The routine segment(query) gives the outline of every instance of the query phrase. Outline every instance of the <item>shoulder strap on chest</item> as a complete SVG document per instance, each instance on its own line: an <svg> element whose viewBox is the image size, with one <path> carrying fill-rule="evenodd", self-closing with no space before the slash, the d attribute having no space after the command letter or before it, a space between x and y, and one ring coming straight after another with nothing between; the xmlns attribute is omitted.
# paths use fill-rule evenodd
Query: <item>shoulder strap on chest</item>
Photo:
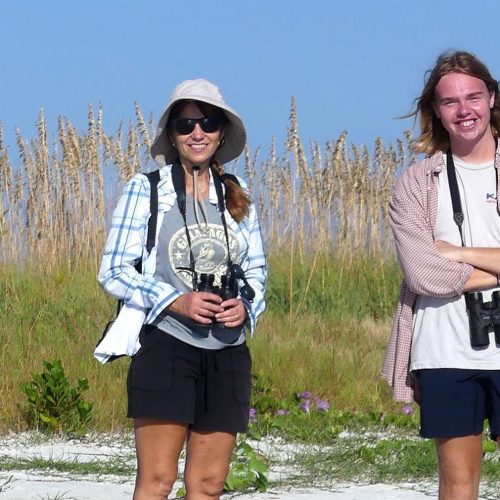
<svg viewBox="0 0 500 500"><path fill-rule="evenodd" d="M154 171L145 174L148 179L150 183L150 217L148 223L147 234L146 249L148 254L150 253L155 244L156 236L156 231L158 215L158 185L160 178L160 174L158 169Z"/></svg>
<svg viewBox="0 0 500 500"><path fill-rule="evenodd" d="M240 183L238 179L235 175L229 173L225 173L221 176L220 176L222 181L224 181L226 179L230 180L239 186L240 186Z"/></svg>
<svg viewBox="0 0 500 500"><path fill-rule="evenodd" d="M171 170L172 180L173 186L176 193L177 202L179 210L182 214L186 214L186 192L184 175L184 171L182 166L178 163L174 163Z"/></svg>
<svg viewBox="0 0 500 500"><path fill-rule="evenodd" d="M227 179L233 182L239 186L240 184L236 176L232 174L224 173L223 175L219 175L212 167L212 172L215 189L217 194L218 204L218 209L219 213L223 214L225 209L225 200L222 187L222 183Z"/></svg>
<svg viewBox="0 0 500 500"><path fill-rule="evenodd" d="M148 221L146 246L146 250L148 254L150 253L155 244L158 213L158 185L160 178L159 170L155 170L155 171L143 174L147 177L150 184L150 217ZM142 275L142 259L139 259L135 266L136 271ZM122 301L118 299L117 306L117 315L118 315L122 306ZM112 356L110 360L117 358ZM105 336L106 332L105 332L101 339Z"/></svg>

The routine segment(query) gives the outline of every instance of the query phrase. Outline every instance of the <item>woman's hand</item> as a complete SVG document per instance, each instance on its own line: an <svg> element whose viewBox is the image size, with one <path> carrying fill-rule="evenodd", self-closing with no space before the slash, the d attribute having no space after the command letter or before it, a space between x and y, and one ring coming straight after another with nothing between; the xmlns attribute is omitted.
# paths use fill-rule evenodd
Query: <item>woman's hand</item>
<svg viewBox="0 0 500 500"><path fill-rule="evenodd" d="M222 313L225 309L220 305L222 300L217 294L206 292L190 292L182 295L173 302L167 307L167 310L183 315L199 323L207 325L211 324L217 313Z"/></svg>
<svg viewBox="0 0 500 500"><path fill-rule="evenodd" d="M220 304L224 310L216 314L215 318L217 322L223 323L226 328L233 328L241 326L247 318L247 312L242 300L240 299L228 299Z"/></svg>

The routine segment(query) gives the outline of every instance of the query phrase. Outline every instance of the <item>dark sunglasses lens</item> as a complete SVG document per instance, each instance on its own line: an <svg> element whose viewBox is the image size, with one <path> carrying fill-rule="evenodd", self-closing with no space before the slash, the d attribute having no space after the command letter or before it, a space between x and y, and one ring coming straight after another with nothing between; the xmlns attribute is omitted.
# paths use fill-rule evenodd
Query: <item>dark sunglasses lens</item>
<svg viewBox="0 0 500 500"><path fill-rule="evenodd" d="M211 118L210 116L204 118L199 121L201 127L203 131L207 133L211 133L216 132L219 128L220 123L218 118L213 116Z"/></svg>
<svg viewBox="0 0 500 500"><path fill-rule="evenodd" d="M174 127L176 132L181 135L186 135L191 133L194 129L196 122L196 120L192 119L177 119L174 123Z"/></svg>
<svg viewBox="0 0 500 500"><path fill-rule="evenodd" d="M181 135L186 135L192 133L197 123L199 124L202 130L206 133L211 133L215 132L219 129L220 123L219 119L214 116L211 116L199 119L181 118L174 120L174 127L176 132Z"/></svg>

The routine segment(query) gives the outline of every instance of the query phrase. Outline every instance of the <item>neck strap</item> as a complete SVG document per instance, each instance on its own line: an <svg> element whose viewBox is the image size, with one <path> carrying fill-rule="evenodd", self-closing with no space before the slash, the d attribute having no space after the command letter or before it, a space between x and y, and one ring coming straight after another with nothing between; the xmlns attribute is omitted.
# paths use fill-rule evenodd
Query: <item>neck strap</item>
<svg viewBox="0 0 500 500"><path fill-rule="evenodd" d="M217 196L217 205L224 231L228 253L227 265L229 270L232 263L230 252L228 231L227 224L225 217L225 200L223 192L221 178L215 169L211 168L215 188Z"/></svg>
<svg viewBox="0 0 500 500"><path fill-rule="evenodd" d="M462 247L465 247L463 235L462 226L464 219L456 175L456 172L453 158L451 150L448 150L447 155L447 168L448 180L452 204L453 210L453 217L455 222L458 227L461 239Z"/></svg>
<svg viewBox="0 0 500 500"><path fill-rule="evenodd" d="M453 210L453 218L458 227L460 234L462 246L465 246L462 229L462 225L464 220L464 216L462 210L460 195L456 175L456 171L451 149L447 153L447 168L448 180L452 204ZM495 165L494 167L495 173L495 192L498 197L497 187L498 185L498 171Z"/></svg>
<svg viewBox="0 0 500 500"><path fill-rule="evenodd" d="M178 207L183 219L190 253L190 270L193 276L193 290L198 282L195 267L195 261L192 249L191 239L187 224L186 213L186 197L185 176L184 169L180 163L174 163L172 166L172 179L177 198ZM220 215L224 231L228 255L227 266L229 271L232 262L230 251L227 223L225 217L225 203L221 179L217 172L211 167L212 175L217 196L217 209Z"/></svg>

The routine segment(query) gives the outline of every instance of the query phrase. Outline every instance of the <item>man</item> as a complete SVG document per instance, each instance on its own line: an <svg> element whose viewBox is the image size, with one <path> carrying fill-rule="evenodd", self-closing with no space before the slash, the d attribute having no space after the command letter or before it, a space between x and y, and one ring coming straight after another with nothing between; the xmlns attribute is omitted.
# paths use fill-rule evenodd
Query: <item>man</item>
<svg viewBox="0 0 500 500"><path fill-rule="evenodd" d="M393 387L395 400L410 402L413 390L421 411L421 436L435 439L439 464L439 500L472 500L478 496L482 456L482 436L484 420L489 419L491 438L500 443L500 345L495 342L493 315L488 310L492 292L499 289L498 276L500 272L500 218L497 171L500 161L497 139L500 128L500 99L498 85L486 66L472 54L462 51L442 54L430 72L422 93L411 116L420 116L421 134L413 145L416 152L426 154L427 158L412 165L396 183L390 209L392 229L404 278L391 336L384 361L383 376Z"/></svg>

